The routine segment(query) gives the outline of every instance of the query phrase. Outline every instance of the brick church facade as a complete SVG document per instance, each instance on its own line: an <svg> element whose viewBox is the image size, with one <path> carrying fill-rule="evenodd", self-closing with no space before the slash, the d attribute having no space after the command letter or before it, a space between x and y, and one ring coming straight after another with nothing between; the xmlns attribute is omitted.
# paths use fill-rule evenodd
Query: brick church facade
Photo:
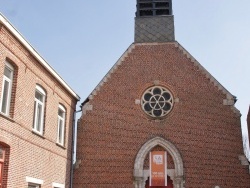
<svg viewBox="0 0 250 188"><path fill-rule="evenodd" d="M234 96L227 90L183 47L175 40L174 31L174 21L172 13L172 0L155 1L157 0L147 1L137 0L137 11L135 21L135 40L82 105L82 115L78 122L77 153L77 162L74 172L74 188L106 188L110 187L117 188L142 188L149 187L153 178L150 153L159 152L166 152L165 184L161 187L170 188L222 188L229 187L246 188L250 187L250 177L247 165L242 165L243 153L240 114L234 105L236 100Z"/></svg>

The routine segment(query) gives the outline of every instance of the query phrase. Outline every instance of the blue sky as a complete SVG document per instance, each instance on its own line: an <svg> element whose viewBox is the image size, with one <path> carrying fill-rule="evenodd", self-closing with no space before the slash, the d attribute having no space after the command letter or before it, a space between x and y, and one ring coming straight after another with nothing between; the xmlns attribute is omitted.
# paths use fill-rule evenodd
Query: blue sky
<svg viewBox="0 0 250 188"><path fill-rule="evenodd" d="M112 66L133 41L134 31L134 18L136 6L136 0L105 0L94 1L80 0L69 1L63 0L0 0L0 11L22 34L29 42L40 54L64 79L81 97L81 102L86 98ZM249 10L250 4L250 0L242 0L238 1L232 0L173 0L173 10L175 18L175 26L176 40L190 52L223 86L239 99L235 106L242 112L242 119L243 131L246 135L246 117L250 102L250 15Z"/></svg>

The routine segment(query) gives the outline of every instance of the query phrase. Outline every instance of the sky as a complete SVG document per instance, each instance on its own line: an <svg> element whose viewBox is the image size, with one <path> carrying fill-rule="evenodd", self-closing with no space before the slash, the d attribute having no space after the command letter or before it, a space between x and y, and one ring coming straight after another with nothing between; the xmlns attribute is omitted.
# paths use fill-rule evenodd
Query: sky
<svg viewBox="0 0 250 188"><path fill-rule="evenodd" d="M49 64L53 67L81 98L77 108L80 109L80 103L84 101L118 59L134 40L134 20L136 9L136 0L98 0L96 1L78 0L0 0L0 11ZM238 1L232 0L173 0L173 10L175 22L175 35L178 42L229 91L238 98L236 106L242 114L242 120L243 134L247 136L246 123L246 118L250 103L250 14L249 10L250 4L250 0L242 0Z"/></svg>

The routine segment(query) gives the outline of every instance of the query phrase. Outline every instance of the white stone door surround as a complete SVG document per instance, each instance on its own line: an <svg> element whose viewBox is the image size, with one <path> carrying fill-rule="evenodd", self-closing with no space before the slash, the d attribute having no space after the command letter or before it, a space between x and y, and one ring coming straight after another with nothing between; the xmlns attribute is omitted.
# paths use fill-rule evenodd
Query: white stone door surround
<svg viewBox="0 0 250 188"><path fill-rule="evenodd" d="M156 137L146 142L141 148L137 154L134 165L134 182L135 188L145 188L145 182L149 172L148 171L143 169L144 163L144 161L150 151L157 145L163 147L172 157L174 162L175 168L174 176L173 180L174 188L184 188L184 181L183 162L181 156L177 148L170 142L160 137Z"/></svg>

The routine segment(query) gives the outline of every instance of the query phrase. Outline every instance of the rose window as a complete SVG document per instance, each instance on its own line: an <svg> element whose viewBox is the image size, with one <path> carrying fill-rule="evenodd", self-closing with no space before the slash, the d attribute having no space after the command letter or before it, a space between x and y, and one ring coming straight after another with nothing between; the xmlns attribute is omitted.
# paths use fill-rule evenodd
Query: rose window
<svg viewBox="0 0 250 188"><path fill-rule="evenodd" d="M141 101L142 108L146 113L152 117L162 117L168 114L171 110L173 106L173 97L169 90L165 88L158 86L154 86L156 87L152 87L146 90L143 95Z"/></svg>

